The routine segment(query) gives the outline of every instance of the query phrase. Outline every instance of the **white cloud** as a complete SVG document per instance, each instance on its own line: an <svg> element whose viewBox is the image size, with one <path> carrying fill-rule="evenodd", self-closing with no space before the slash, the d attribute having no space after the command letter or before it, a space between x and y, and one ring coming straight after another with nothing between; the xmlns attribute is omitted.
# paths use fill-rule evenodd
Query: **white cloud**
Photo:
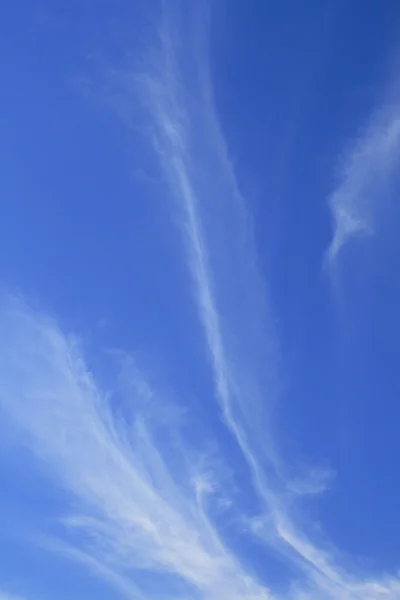
<svg viewBox="0 0 400 600"><path fill-rule="evenodd" d="M144 571L176 576L188 585L185 597L220 598L223 592L233 599L244 600L270 598L265 588L244 571L236 559L223 544L203 509L200 489L191 487L189 479L171 471L162 454L168 450L158 446L149 424L138 414L134 423L127 423L113 416L109 400L98 388L93 377L87 369L76 340L64 336L55 322L33 312L20 302L13 301L0 309L0 400L3 410L20 429L22 439L40 459L44 460L56 480L79 501L81 512L68 518L65 523L70 529L78 531L85 542L70 553L104 575L121 589L122 581L132 592L132 597L142 597L134 588L134 571Z"/></svg>
<svg viewBox="0 0 400 600"><path fill-rule="evenodd" d="M160 26L160 52L142 78L127 76L129 96L140 80L155 127L153 142L174 202L185 242L185 249L215 385L215 391L224 421L236 440L248 464L264 514L254 521L253 532L303 574L287 596L295 600L315 599L350 600L393 600L400 596L398 579L364 580L339 566L336 556L311 541L291 510L295 494L323 490L327 472L312 470L309 482L285 477L286 468L277 451L268 418L269 407L277 402L277 348L273 324L264 305L265 292L252 242L251 225L212 103L212 93L204 56L185 42L203 38L197 27L186 30L187 40L171 26L180 19L169 12ZM64 520L71 532L80 531L79 546L61 545L57 549L86 565L132 598L147 598L146 584L136 582L137 573L164 577L174 587L173 577L186 584L182 597L209 600L259 600L273 597L266 584L259 582L247 572L219 535L204 506L204 494L211 492L207 476L175 468L169 458L171 449L161 444L148 417L133 409L134 423L128 423L113 413L111 400L102 392L88 368L76 340L65 335L55 322L28 309L23 303L14 301L3 306L0 312L0 400L4 412L11 416L34 453L48 465L53 476L78 501L81 511ZM364 140L350 156L342 184L331 202L337 228L331 251L333 258L349 235L372 230L373 221L359 202L367 180L365 162L376 165L376 156L383 157L378 173L386 173L398 143L398 121L389 120L389 124ZM141 407L150 387L137 375L131 402ZM173 0L167 7L170 12L177 5ZM175 587L170 596L179 595Z"/></svg>
<svg viewBox="0 0 400 600"><path fill-rule="evenodd" d="M199 317L203 328L214 378L216 394L225 422L235 437L248 463L257 489L269 511L277 515L283 509L278 492L283 487L297 493L317 492L326 489L327 470L312 469L308 478L289 479L283 476L285 468L277 452L268 420L269 405L275 405L278 394L275 376L265 377L264 372L276 373L277 353L273 324L265 307L265 289L259 272L245 199L241 195L213 105L211 84L203 54L198 45L195 52L190 40L202 38L197 21L192 29L186 22L180 31L173 29L180 19L170 12L177 3L171 3L161 27L158 68L149 69L142 81L142 86L155 127L152 141L160 159L165 179L169 184L185 245L187 260L194 285ZM185 60L196 66L189 74L185 71ZM180 55L177 48L185 53Z"/></svg>
<svg viewBox="0 0 400 600"><path fill-rule="evenodd" d="M214 378L216 394L225 422L235 437L248 463L256 489L265 506L265 542L272 545L303 569L314 585L313 592L333 598L362 599L372 594L390 597L398 583L361 583L335 565L334 558L310 541L304 531L293 523L285 492L289 489L295 494L325 491L329 473L322 469L310 469L310 477L302 480L285 476L286 467L278 454L264 406L276 404L279 387L274 376L264 379L265 370L275 374L278 360L273 323L265 307L265 290L258 271L245 201L240 192L213 104L211 83L208 75L205 47L191 45L191 40L204 39L197 23L181 23L174 10L179 11L179 2L171 2L164 16L158 68L148 72L144 87L155 129L153 141L176 204L190 271L194 285L199 318L203 328ZM350 234L370 230L372 223L366 216L360 197L374 166L375 176L382 178L392 170L400 141L400 118L397 113L389 118L380 118L349 158L343 186L331 203L338 224L330 255L334 256Z"/></svg>
<svg viewBox="0 0 400 600"><path fill-rule="evenodd" d="M174 27L180 20L178 3L171 2L160 27L159 52L152 55L153 62L141 79L145 101L154 124L152 142L157 152L175 209L174 212L183 235L187 260L195 290L195 298L206 341L218 399L226 422L252 466L255 477L263 478L249 446L248 437L259 424L263 405L267 406L276 402L276 389L268 386L269 402L263 402L263 385L267 379L273 380L276 375L275 346L272 323L265 317L264 284L257 270L251 228L251 222L241 195L212 104L212 91L202 53L193 56L193 45L186 43L190 36L197 41L203 37L198 23L181 23L182 29L187 28L185 41L181 39L182 30L177 32ZM265 429L269 422L263 421L265 459L275 478L280 467L280 460L275 450L271 432ZM261 375L261 369L254 378L254 365L267 358L267 377ZM186 72L185 60L196 67ZM158 57L159 62L154 68L154 56Z"/></svg>
<svg viewBox="0 0 400 600"><path fill-rule="evenodd" d="M390 189L391 180L395 174L399 172L400 160L400 106L398 102L379 110L373 115L364 132L356 140L342 160L343 167L340 173L339 185L331 196L329 203L333 218L334 230L332 241L327 253L327 258L331 263L337 258L340 251L347 242L355 237L375 234L380 212L384 204L384 199Z"/></svg>

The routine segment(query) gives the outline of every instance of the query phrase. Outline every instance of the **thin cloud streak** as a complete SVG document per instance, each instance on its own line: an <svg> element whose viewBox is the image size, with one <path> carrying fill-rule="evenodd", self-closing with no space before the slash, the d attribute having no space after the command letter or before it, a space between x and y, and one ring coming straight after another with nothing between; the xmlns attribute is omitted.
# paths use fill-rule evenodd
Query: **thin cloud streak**
<svg viewBox="0 0 400 600"><path fill-rule="evenodd" d="M147 598L145 583L142 590L135 582L135 574L152 573L173 577L171 595L215 600L225 594L236 600L265 600L272 597L263 586L253 580L224 545L205 513L201 501L201 491L192 486L189 478L172 473L164 461L169 449L158 447L148 422L139 414L133 424L115 418L106 395L99 390L93 377L88 370L75 340L64 335L55 322L33 312L20 302L11 301L0 310L0 406L18 427L24 443L45 463L52 476L79 502L82 511L63 520L70 534L79 538L80 544L74 550L66 548L65 552L100 573L120 590L124 585L131 598Z"/></svg>
<svg viewBox="0 0 400 600"><path fill-rule="evenodd" d="M265 477L252 457L248 437L254 425L248 411L250 404L260 411L262 389L254 377L252 365L248 363L264 343L260 334L264 327L262 304L259 300L262 284L255 266L251 264L253 257L249 247L252 243L248 225L248 216L225 150L225 144L211 105L211 92L203 62L194 57L199 70L191 75L192 82L187 87L175 48L181 46L168 22L179 20L166 14L161 28L160 66L142 78L142 89L156 126L156 133L152 141L158 154L176 206L179 223L183 234L189 267L196 291L195 297L204 331L214 377L216 395L222 409L225 422L231 430L252 467L255 476L261 480ZM267 442L268 450L265 457L270 464L271 476L277 476L279 459L274 450L272 437ZM256 330L255 338L242 339L235 333L244 331L246 324L251 334ZM241 375L245 372L252 394L242 387ZM241 307L237 302L237 293L245 301ZM240 366L234 377L233 361ZM243 264L236 264L236 256ZM194 38L199 33L191 31ZM232 326L236 321L236 332Z"/></svg>
<svg viewBox="0 0 400 600"><path fill-rule="evenodd" d="M62 518L67 542L44 535L37 540L44 549L59 553L81 564L128 598L136 600L152 597L145 577L159 577L167 598L218 600L225 597L234 600L299 600L325 597L334 600L396 600L400 587L399 580L362 582L335 570L328 557L311 545L300 547L299 535L292 539L293 527L282 520L276 524L280 537L304 559L308 580L301 580L287 595L276 595L246 571L222 540L207 513L207 479L172 471L168 460L170 449L156 441L151 425L139 409L133 423L128 423L113 414L109 396L99 389L74 338L63 334L56 322L33 311L20 301L12 300L0 306L0 405L3 427L13 425L23 445L27 446L42 464L45 472L74 499L75 512ZM142 398L130 397L133 407L142 405ZM146 382L138 381L135 389L150 389Z"/></svg>
<svg viewBox="0 0 400 600"><path fill-rule="evenodd" d="M398 170L400 162L400 106L398 102L390 106L379 109L372 117L365 130L342 159L343 166L340 175L339 185L330 197L329 204L332 215L334 228L333 237L326 256L327 262L331 265L337 260L342 249L350 240L358 237L371 236L375 234L380 211L384 202L384 198L390 190L391 180Z"/></svg>
<svg viewBox="0 0 400 600"><path fill-rule="evenodd" d="M240 193L212 101L212 91L206 65L201 52L191 56L195 72L188 75L184 67L191 50L189 36L195 39L203 37L195 29L185 34L171 25L180 21L174 15L166 14L162 26L160 66L145 78L144 87L156 128L153 142L159 156L174 199L178 207L190 271L194 284L200 320L203 326L214 377L216 394L225 422L237 440L252 473L255 488L265 504L268 525L264 540L304 569L313 585L307 597L324 593L328 598L353 600L364 598L395 597L398 581L386 583L366 582L361 583L335 565L333 557L310 541L304 532L292 521L291 512L282 494L282 489L291 489L291 482L282 477L285 467L276 450L274 441L270 439L265 453L259 454L258 450L262 445L251 417L252 409L259 415L257 403L268 403L268 394L275 401L278 389L270 387L260 393L262 379L259 370L250 368L242 378L242 371L247 369L246 353L251 356L263 350L263 344L258 345L259 338L242 337L241 325L252 317L250 310L242 312L234 302L238 281L250 298L256 298L257 317L265 316L265 311L259 311L259 296L262 291L251 241L243 247L232 240L249 240L248 218L244 199ZM393 148L397 148L400 121L391 119L388 127L377 134L371 146L364 145L353 154L351 162L356 165L346 177L347 191L333 199L332 204L340 222L332 255L336 254L347 236L368 228L367 220L362 221L355 208L351 211L346 198L361 185L363 172L358 168L358 153L373 157L378 153L385 158L380 167L380 173L388 171ZM235 337L244 348L236 355L230 344ZM276 370L275 357L268 354L270 370ZM274 327L266 328L263 322L262 333L272 334ZM184 48L185 57L179 55L177 48ZM208 176L206 186L201 179L205 172ZM317 482L314 489L321 490L325 487ZM236 227L227 233L227 223ZM231 276L230 280L221 265L225 266ZM301 589L296 597L306 597ZM223 241L218 245L214 240L219 237Z"/></svg>
<svg viewBox="0 0 400 600"><path fill-rule="evenodd" d="M169 459L173 449L160 443L150 417L143 414L140 390L150 389L137 373L132 402L135 420L128 423L113 413L111 400L102 390L89 370L76 340L65 335L56 322L30 310L23 302L11 300L0 307L0 407L18 428L24 441L81 508L63 521L74 544L52 548L87 566L129 597L141 600L150 596L144 575L165 578L168 599L180 597L207 600L278 600L268 588L250 575L223 541L206 509L207 491L193 466L178 472ZM204 56L190 48L170 24L179 21L177 13L168 13L160 28L160 62L152 63L140 80L156 127L153 142L178 209L189 266L215 384L215 392L225 422L239 444L251 472L255 491L265 508L257 531L265 544L272 545L288 561L306 573L281 600L321 600L396 600L400 592L398 579L362 580L337 566L334 556L310 542L285 499L292 483L285 475L285 466L276 449L263 407L277 400L275 330L263 305L264 288L258 269L245 202L240 193L212 101L212 91ZM272 375L265 378L263 362L267 356ZM202 36L197 29L186 33L198 42ZM265 443L259 428L265 424L269 432ZM169 12L176 5L168 2Z"/></svg>
<svg viewBox="0 0 400 600"><path fill-rule="evenodd" d="M164 169L165 179L169 182L172 195L177 205L191 274L194 282L200 319L203 326L215 382L216 395L222 409L225 422L234 435L251 469L257 489L270 510L280 520L283 507L278 501L277 490L282 464L270 439L262 467L253 450L249 438L256 444L250 410L254 406L254 398L242 384L241 371L249 367L246 380L252 391L257 391L257 402L264 403L275 399L276 389L261 390L262 375L246 363L246 356L263 351L263 342L259 343L259 338L242 338L234 334L252 320L251 311L242 313L235 304L236 280L245 289L252 308L256 308L259 320L264 315L259 298L262 288L252 247L251 233L247 226L249 222L244 199L240 193L212 102L212 91L206 68L201 56L192 56L192 64L198 65L198 72L191 75L187 89L182 66L176 53L176 47L185 47L186 58L190 50L178 37L183 33L174 31L170 24L179 20L165 14L165 20L160 28L162 32L160 56L161 63L153 76L147 75L144 86L158 134L153 141ZM236 337L243 346L239 358L244 360L233 364L234 354L228 341ZM222 263L233 277L229 279L227 288L223 290L218 281L226 281L226 274L217 268ZM203 188L198 171L216 176L208 179L208 186ZM227 246L219 245L219 257L212 246L216 237L220 237ZM203 149L201 167L197 161L199 145ZM258 328L264 333L266 329L264 322L258 321ZM235 225L234 231L227 231L226 223ZM272 354L268 367L275 370ZM195 39L199 32L190 32ZM241 240L246 240L247 244L240 246ZM219 222L213 220L218 216Z"/></svg>

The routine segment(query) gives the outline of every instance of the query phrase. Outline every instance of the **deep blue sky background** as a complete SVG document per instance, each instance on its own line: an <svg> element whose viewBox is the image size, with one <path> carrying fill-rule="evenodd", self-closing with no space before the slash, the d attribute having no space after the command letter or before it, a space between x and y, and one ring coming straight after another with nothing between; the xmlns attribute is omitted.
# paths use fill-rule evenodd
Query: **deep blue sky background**
<svg viewBox="0 0 400 600"><path fill-rule="evenodd" d="M398 255L398 179L383 191L374 238L350 241L338 258L338 281L333 282L323 258L332 238L333 225L328 199L339 184L342 157L387 97L398 106L398 44L400 25L400 3L395 0L300 1L235 0L213 6L210 24L210 66L216 109L238 182L253 219L259 269L264 278L278 339L280 391L272 422L280 452L289 469L316 465L336 472L326 493L298 503L302 521L321 542L337 547L355 568L373 576L397 570L400 551L398 460L400 455L397 348L400 333ZM111 374L104 365L111 349L135 354L144 370L180 404L189 405L202 426L192 435L198 445L217 436L238 469L239 481L247 482L242 460L211 402L212 391L203 354L203 342L175 220L168 206L166 184L160 176L157 161L147 142L144 110L115 83L119 70L140 67L140 57L158 13L156 3L114 2L22 1L5 5L0 23L1 81L0 142L0 287L5 294L23 294L31 306L56 317L63 329L79 333L98 380L108 387ZM96 577L88 576L81 587L82 569L49 552L37 552L29 540L44 518L53 518L70 503L59 489L42 486L41 475L31 474L29 450L13 451L7 440L0 463L1 488L0 587L30 598L78 598L81 589L98 598L115 597ZM231 547L241 547L259 571L259 546L232 535ZM284 566L276 579L288 577Z"/></svg>

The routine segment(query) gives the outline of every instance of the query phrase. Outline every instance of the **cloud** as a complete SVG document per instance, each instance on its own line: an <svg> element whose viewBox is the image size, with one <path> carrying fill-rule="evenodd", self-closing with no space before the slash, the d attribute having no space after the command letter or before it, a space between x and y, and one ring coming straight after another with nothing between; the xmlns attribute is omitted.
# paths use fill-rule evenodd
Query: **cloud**
<svg viewBox="0 0 400 600"><path fill-rule="evenodd" d="M334 600L393 600L398 597L400 582L396 579L369 581L354 577L335 566L330 555L308 542L283 512L272 505L275 530L281 541L297 554L280 549L283 556L307 576L296 578L288 595L275 595L268 584L271 574L265 572L261 583L243 566L220 536L208 510L214 490L207 473L197 472L192 464L187 470L177 469L179 456L171 456L172 449L159 439L149 412L143 412L143 398L133 395L130 399L134 421L126 421L113 408L116 398L102 392L88 368L76 339L63 333L55 321L32 310L20 300L11 299L0 306L0 406L3 428L13 426L21 441L36 457L46 474L73 499L74 512L61 517L64 528L63 540L45 535L37 540L45 549L59 553L77 562L133 600L155 597L174 598L252 600L315 599L323 597ZM132 388L148 396L149 384L139 379ZM256 534L265 541L271 538L264 535L266 524L260 520ZM153 392L159 405L165 399ZM151 589L155 580L158 584L157 590ZM185 447L186 459L191 448Z"/></svg>
<svg viewBox="0 0 400 600"><path fill-rule="evenodd" d="M269 421L269 406L274 407L279 399L279 381L277 377L279 354L273 318L266 305L266 290L258 269L251 224L245 200L240 191L214 106L211 81L208 73L205 35L200 30L204 23L197 13L190 22L183 21L179 2L171 2L160 27L159 68L147 70L142 86L154 125L152 141L161 162L165 179L168 183L183 237L189 269L193 283L199 318L202 325L215 386L215 394L221 408L224 421L235 438L249 466L255 488L264 505L266 528L257 533L270 545L306 572L314 587L310 595L324 593L326 597L355 599L396 593L398 583L359 582L336 564L335 557L311 542L304 530L293 521L292 499L287 501L289 490L293 495L324 491L331 473L322 469L310 469L309 477L288 478L285 464L278 452ZM392 171L400 139L400 118L396 111L392 114L380 113L348 158L343 185L332 199L331 206L337 220L337 229L330 253L332 258L350 235L372 230L372 215L369 219L360 199L369 177L383 178Z"/></svg>
<svg viewBox="0 0 400 600"><path fill-rule="evenodd" d="M171 451L155 437L151 424L134 405L143 406L142 398L131 397L134 422L126 422L113 411L111 398L100 390L86 364L76 339L63 333L55 321L33 311L19 300L11 300L0 307L0 403L3 427L15 426L22 444L28 447L42 464L45 472L74 499L75 512L63 518L66 541L44 539L43 546L80 563L112 585L127 597L140 600L149 597L147 576L158 577L167 597L182 597L215 600L225 597L236 600L261 600L283 598L272 594L267 587L268 573L264 574L265 582L259 582L247 572L223 541L207 512L207 493L213 492L206 477L189 477L176 470L176 461L167 461ZM297 552L297 559L288 553L287 558L308 574L288 596L293 599L326 597L335 600L394 599L398 597L400 582L395 579L368 582L352 577L333 565L330 556L304 539L282 512L276 512L274 525L279 538ZM135 390L148 389L148 384L138 380ZM263 523L257 532L264 540Z"/></svg>
<svg viewBox="0 0 400 600"><path fill-rule="evenodd" d="M131 590L131 597L146 597L146 585L135 587L135 573L153 573L174 578L169 583L175 598L184 592L184 597L220 598L223 593L236 600L265 599L271 597L265 588L244 571L236 559L224 545L207 516L203 506L204 488L191 484L190 479L171 471L165 460L169 448L158 446L150 426L142 414L138 414L132 424L114 416L109 398L100 391L86 365L76 340L63 334L55 322L30 310L22 302L13 300L0 308L1 345L0 350L0 401L3 410L19 428L21 438L38 458L45 462L53 477L77 500L81 510L64 521L73 539L77 534L81 542L70 554L103 574L110 581ZM141 404L141 400L133 397L130 402ZM140 381L137 389L144 387Z"/></svg>
<svg viewBox="0 0 400 600"><path fill-rule="evenodd" d="M327 470L311 469L307 478L285 476L286 468L277 450L267 415L279 398L278 365L279 360L274 321L266 305L266 288L258 269L250 216L243 196L240 191L213 103L212 88L207 66L205 40L201 31L205 15L197 13L186 23L179 11L180 2L171 2L163 16L158 53L153 52L151 61L141 79L141 89L153 124L151 140L159 158L182 235L187 262L193 284L200 322L202 326L214 382L216 398L221 408L224 421L236 440L249 466L257 492L262 498L265 508L274 515L286 510L279 496L290 489L294 494L315 493L326 490ZM203 43L192 44L192 40L199 40Z"/></svg>
<svg viewBox="0 0 400 600"><path fill-rule="evenodd" d="M397 172L400 161L400 105L398 102L381 108L373 114L363 133L356 140L343 158L338 187L330 197L329 204L333 219L334 231L332 240L327 253L327 261L332 264L338 257L341 250L351 239L364 236L371 236L375 234L381 209L384 205L384 199L390 189L390 183Z"/></svg>
<svg viewBox="0 0 400 600"><path fill-rule="evenodd" d="M278 451L269 416L279 399L279 352L275 324L267 305L265 285L258 269L250 216L239 188L213 103L201 22L206 18L202 11L185 21L175 1L169 2L159 28L158 51L152 52L141 76L125 73L127 107L141 90L152 121L151 137L174 208L182 238L221 415L247 463L253 486L247 493L255 495L262 509L248 529L298 573L287 593L272 594L267 571L260 582L240 562L221 535L214 519L210 515L214 488L208 472L201 471L188 458L191 448L185 447L181 453L161 435L151 412L143 409L151 393L156 406L164 404L164 395L155 390L135 371L130 400L132 421L125 419L116 409L118 398L104 392L89 369L77 340L63 332L57 323L17 300L5 301L0 308L0 403L4 416L18 428L21 438L55 481L73 498L77 510L63 519L66 541L48 543L48 547L80 562L131 598L140 599L158 595L162 585L164 597L209 600L323 599L340 600L398 599L400 582L395 578L369 579L343 568L340 553L314 543L293 507L297 496L326 489L327 471L311 468L309 477L288 477L285 463ZM364 141L350 156L341 192L331 203L341 223L333 257L349 235L372 228L372 222L349 198L359 198L365 179L359 155L372 159L377 153ZM393 134L376 134L372 148L380 147L379 155L390 155L389 148L397 147L397 125ZM379 172L384 174L390 161L385 161ZM155 580L161 584L156 592L151 588Z"/></svg>
<svg viewBox="0 0 400 600"><path fill-rule="evenodd" d="M158 52L152 52L152 61L146 64L145 72L139 80L142 94L153 124L151 141L157 153L174 207L174 215L182 233L186 257L194 288L199 317L204 333L218 401L225 421L252 466L255 477L262 477L252 456L248 438L260 424L263 408L276 404L277 387L268 384L277 380L276 343L272 319L266 318L264 283L258 271L253 246L252 224L241 194L213 106L212 91L204 56L205 52L202 24L206 17L198 10L189 22L181 21L178 2L171 2L163 16L160 31ZM264 457L269 466L271 477L277 477L281 461L275 450L272 432L268 431L268 420L264 420ZM253 371L266 357L268 369L257 369L257 378ZM264 402L265 385L268 389L268 402ZM136 85L132 93L138 94ZM178 22L182 29L175 29Z"/></svg>

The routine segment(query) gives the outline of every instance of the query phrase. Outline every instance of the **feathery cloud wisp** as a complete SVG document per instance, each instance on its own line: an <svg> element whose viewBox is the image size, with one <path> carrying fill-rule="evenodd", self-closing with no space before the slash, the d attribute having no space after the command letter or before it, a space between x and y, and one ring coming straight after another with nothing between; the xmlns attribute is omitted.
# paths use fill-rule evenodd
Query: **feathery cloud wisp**
<svg viewBox="0 0 400 600"><path fill-rule="evenodd" d="M265 291L258 270L245 201L240 192L214 107L204 48L191 46L189 36L197 40L202 38L197 29L176 30L177 18L166 13L162 28L159 68L147 74L144 87L155 129L153 140L180 217L189 268L195 288L199 317L203 327L215 384L215 391L225 422L233 434L248 463L257 492L264 503L268 524L265 542L274 545L307 572L317 589L334 598L358 598L378 593L391 594L396 584L360 583L336 565L333 557L310 541L302 528L292 521L291 510L281 489L295 491L294 483L285 476L285 466L277 451L268 420L268 404L276 402L279 388L275 378L278 360L273 323L265 307ZM359 154L371 161L380 156L379 175L390 172L400 139L400 121L396 115L375 132L373 142L363 143L351 156L351 168L345 178L345 190L331 201L339 221L333 255L337 252L348 235L369 228L369 221L364 219L355 200L364 183ZM314 481L314 491L323 491L326 473L321 471L321 482ZM189 60L194 67L189 74L185 67ZM257 427L263 413L263 434ZM264 375L268 368L272 375L266 379ZM263 356L263 365L255 358ZM308 489L299 483L298 490Z"/></svg>
<svg viewBox="0 0 400 600"><path fill-rule="evenodd" d="M185 597L220 598L224 592L231 598L260 600L271 597L266 590L246 573L224 545L204 511L202 491L191 484L189 479L171 471L165 461L169 449L158 447L149 425L139 414L135 422L130 424L114 416L107 396L101 393L86 366L75 341L64 336L55 322L34 313L21 303L13 301L0 309L1 344L0 349L0 403L21 430L25 443L50 466L51 473L80 504L81 514L71 515L65 522L69 529L79 531L84 540L82 549L70 553L93 568L108 571L107 579L121 587L122 580L133 598L145 597L146 589L142 590L134 585L133 572L154 572L175 577L175 594L185 585Z"/></svg>
<svg viewBox="0 0 400 600"><path fill-rule="evenodd" d="M353 146L343 159L343 166L338 187L332 194L329 202L333 220L334 230L332 240L327 252L327 259L331 264L338 256L340 251L347 242L357 236L374 235L383 198L390 187L390 182L400 163L400 106L398 103L388 108L382 108L375 113L367 126L365 132L356 141Z"/></svg>
<svg viewBox="0 0 400 600"><path fill-rule="evenodd" d="M60 544L58 550L87 566L128 596L140 600L150 596L149 579L157 577L165 584L167 597L199 598L203 600L265 600L279 597L269 592L269 572L260 583L243 566L220 534L207 509L207 486L192 465L176 469L185 463L173 448L159 438L150 416L141 412L143 401L140 390L149 389L139 376L132 399L134 419L132 423L115 414L112 400L102 391L91 374L75 339L66 336L55 322L31 310L21 302L12 301L0 307L0 400L3 411L21 431L23 438L50 473L74 499L80 509L63 520L68 530L68 545ZM351 574L350 570L337 566L339 561L328 551L313 543L292 511L293 497L308 487L287 478L284 462L279 456L268 419L269 404L276 402L277 347L273 324L264 305L264 285L258 271L246 203L239 190L212 100L212 89L201 44L194 49L191 42L202 39L199 30L175 31L180 18L168 11L161 25L159 61L150 65L141 80L155 125L153 142L175 205L185 242L185 250L214 381L215 393L224 421L245 457L263 513L254 528L263 542L304 573L297 584L283 597L298 600L325 598L335 600L394 600L400 596L398 579L367 580ZM350 201L351 209L339 199L354 197L365 186L356 151L352 169L345 175L344 193L335 200L342 224L334 256L350 234L370 228L369 222ZM374 157L377 149L397 147L397 124L392 135L377 136L375 146L362 145L364 156ZM324 489L322 483L313 480L313 491ZM163 3L172 12L176 2Z"/></svg>

